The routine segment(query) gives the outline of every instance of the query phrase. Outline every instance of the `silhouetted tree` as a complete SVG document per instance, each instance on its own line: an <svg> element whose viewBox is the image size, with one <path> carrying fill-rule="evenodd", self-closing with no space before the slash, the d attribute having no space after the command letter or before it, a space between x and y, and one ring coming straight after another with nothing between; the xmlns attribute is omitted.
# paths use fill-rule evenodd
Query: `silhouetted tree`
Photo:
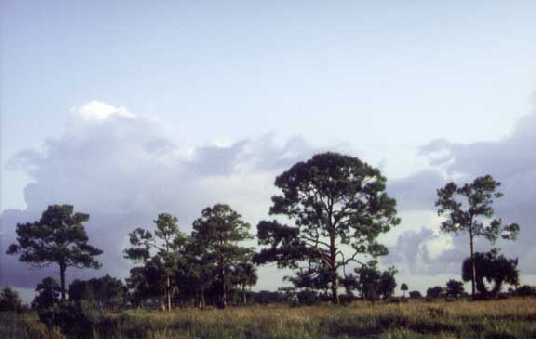
<svg viewBox="0 0 536 339"><path fill-rule="evenodd" d="M442 222L441 227L442 231L458 233L461 232L467 232L469 236L470 257L472 265L473 277L475 276L475 264L473 259L474 253L474 238L482 236L494 243L499 236L505 239L515 239L519 231L519 225L515 223L508 224L504 224L500 218L493 219L495 211L492 206L495 198L500 198L503 194L496 190L501 185L491 177L493 176L487 175L475 179L472 183L467 183L462 186L459 186L453 182L447 183L444 187L437 190L438 199L435 204L438 209L438 215L444 215L448 218ZM471 279L471 291L473 298L475 294L475 280ZM490 222L485 222L492 219Z"/></svg>
<svg viewBox="0 0 536 339"><path fill-rule="evenodd" d="M354 269L356 276L350 275L344 280L347 290L352 286L360 291L361 297L365 299L374 300L379 297L388 298L392 295L397 285L394 277L397 271L394 267L390 267L387 271L382 272L377 269L377 261L373 260ZM348 281L354 276L355 282Z"/></svg>
<svg viewBox="0 0 536 339"><path fill-rule="evenodd" d="M38 284L35 290L37 294L32 302L32 308L39 310L46 309L52 307L60 301L61 288L60 287L55 279L51 277L46 277Z"/></svg>
<svg viewBox="0 0 536 339"><path fill-rule="evenodd" d="M452 279L450 279L446 284L446 290L447 296L457 298L461 296L465 292L463 282Z"/></svg>
<svg viewBox="0 0 536 339"><path fill-rule="evenodd" d="M409 292L409 297L412 299L418 299L422 298L422 296L420 292L421 291L414 290Z"/></svg>
<svg viewBox="0 0 536 339"><path fill-rule="evenodd" d="M323 271L329 272L332 301L338 304L339 270L351 262L358 262L358 255L365 254L376 256L388 254L387 248L376 241L378 235L385 233L400 222L396 215L396 201L388 196L385 190L386 178L376 169L363 162L358 158L332 153L322 153L314 156L306 162L299 162L276 178L275 185L281 189L282 195L272 196L273 205L268 212L272 215L282 215L294 222L294 226L282 224L277 221L262 221L257 226L258 244L269 247L262 248L256 257L258 263L276 261L279 267L287 267L295 269L305 267L314 274Z"/></svg>
<svg viewBox="0 0 536 339"><path fill-rule="evenodd" d="M402 293L403 291L403 298L405 298L405 294L408 289L408 287L406 283L402 283L401 288Z"/></svg>
<svg viewBox="0 0 536 339"><path fill-rule="evenodd" d="M217 204L212 207L209 207L202 210L201 215L193 224L193 229L191 237L194 244L202 259L205 263L214 267L216 272L215 276L218 287L218 307L225 308L227 304L227 292L233 281L233 275L237 266L250 261L254 252L251 248L242 247L240 243L253 237L248 232L250 227L249 223L242 220L242 216L227 205L221 204Z"/></svg>
<svg viewBox="0 0 536 339"><path fill-rule="evenodd" d="M519 272L517 268L518 263L518 259L507 259L502 255L498 255L498 252L495 248L486 253L476 252L472 262L470 258L465 259L462 266L462 277L464 281L468 281L473 280L473 265L471 264L473 261L476 274L475 279L476 287L479 292L484 295L495 295L500 292L500 291L504 282L514 286L517 286L519 282ZM494 283L494 287L490 290L486 289L485 281Z"/></svg>
<svg viewBox="0 0 536 339"><path fill-rule="evenodd" d="M7 250L7 254L20 254L19 260L40 266L55 263L60 267L60 283L62 299L66 300L65 277L66 268L70 267L98 269L101 265L94 257L102 254L102 250L89 245L87 235L83 223L89 221L89 214L73 212L73 205L51 205L43 212L39 221L28 223L18 223L16 231L17 235L17 243L11 245Z"/></svg>
<svg viewBox="0 0 536 339"><path fill-rule="evenodd" d="M124 250L124 257L131 260L146 263L150 260L159 257L156 260L162 264L160 272L164 275L165 282L164 295L166 300L165 307L168 311L171 311L173 295L175 291L172 278L175 275L180 257L181 250L186 244L187 238L179 229L177 222L177 218L167 213L161 213L155 221L156 229L153 234L148 230L141 228L135 229L130 235L130 241L131 247ZM153 261L153 264L157 262Z"/></svg>
<svg viewBox="0 0 536 339"><path fill-rule="evenodd" d="M17 292L9 287L4 287L0 292L0 312L20 312L23 308L22 302Z"/></svg>
<svg viewBox="0 0 536 339"><path fill-rule="evenodd" d="M85 281L76 279L69 285L69 298L72 300L79 301L84 300L93 301L100 307L120 307L124 302L126 289L121 280L120 280L109 275L98 278L93 278Z"/></svg>
<svg viewBox="0 0 536 339"><path fill-rule="evenodd" d="M426 294L427 298L432 298L434 299L442 297L445 295L445 288L440 286L434 286L436 287L431 287L427 289L427 293Z"/></svg>

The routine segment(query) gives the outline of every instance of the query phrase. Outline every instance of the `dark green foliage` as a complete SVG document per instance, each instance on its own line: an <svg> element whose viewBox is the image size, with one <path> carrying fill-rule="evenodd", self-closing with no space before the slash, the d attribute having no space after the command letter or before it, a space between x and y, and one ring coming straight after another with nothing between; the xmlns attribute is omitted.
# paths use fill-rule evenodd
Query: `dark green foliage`
<svg viewBox="0 0 536 339"><path fill-rule="evenodd" d="M321 300L320 299L318 295L314 290L309 289L305 289L300 291L296 294L297 300L300 305L313 305L319 302Z"/></svg>
<svg viewBox="0 0 536 339"><path fill-rule="evenodd" d="M445 296L446 290L444 287L438 286L434 286L436 287L431 287L427 289L426 297L428 298L435 299L440 298Z"/></svg>
<svg viewBox="0 0 536 339"><path fill-rule="evenodd" d="M32 308L39 310L49 308L57 304L60 300L61 289L57 282L54 278L50 277L45 277L37 286L35 290L37 294L32 303Z"/></svg>
<svg viewBox="0 0 536 339"><path fill-rule="evenodd" d="M39 221L28 223L18 223L16 231L17 235L17 243L11 244L6 254L18 254L21 261L39 265L58 264L60 271L60 283L62 298L65 301L65 272L68 267L99 269L100 263L93 258L103 253L101 250L88 244L88 238L83 224L89 220L89 214L75 212L72 205L51 205L43 212Z"/></svg>
<svg viewBox="0 0 536 339"><path fill-rule="evenodd" d="M275 184L283 193L272 197L273 204L269 211L271 215L282 215L294 222L293 227L276 221L261 221L257 226L257 235L259 244L265 246L256 256L257 263L277 262L279 267L302 268L301 275L308 274L317 277L325 272L329 273L329 285L334 303L338 303L339 270L352 262L358 262L358 255L368 254L374 256L387 254L387 248L376 241L377 236L388 231L400 221L396 216L396 202L385 193L386 178L376 169L363 162L359 158L346 156L334 153L317 154L306 162L299 162L276 178Z"/></svg>
<svg viewBox="0 0 536 339"><path fill-rule="evenodd" d="M212 207L205 208L201 213L201 217L194 221L190 248L198 261L202 263L204 268L212 268L213 275L211 280L216 287L217 303L218 307L225 308L227 304L228 292L235 285L247 286L256 283L256 275L254 267L250 264L254 251L250 248L242 247L240 243L253 237L249 234L250 225L242 220L242 216L227 205L217 204Z"/></svg>
<svg viewBox="0 0 536 339"><path fill-rule="evenodd" d="M97 307L102 308L117 308L124 304L125 300L126 289L121 280L114 278L109 275L106 275L100 278L93 278L86 281L76 280L71 283L69 287L69 296L70 300L77 301L85 300L94 302Z"/></svg>
<svg viewBox="0 0 536 339"><path fill-rule="evenodd" d="M410 291L409 293L409 297L412 299L421 299L422 297L421 293L419 292L421 291L413 290L415 291Z"/></svg>
<svg viewBox="0 0 536 339"><path fill-rule="evenodd" d="M69 338L73 338L92 339L97 328L104 318L104 314L97 309L93 303L85 301L78 302L70 301L62 301L48 308L39 310L38 313L40 319L50 330L54 327L60 328L62 333Z"/></svg>
<svg viewBox="0 0 536 339"><path fill-rule="evenodd" d="M500 292L503 285L505 283L515 286L519 284L519 272L517 268L518 263L518 259L508 259L502 255L498 255L498 251L496 249L492 249L491 251L483 253L477 251L474 255L474 266L476 273L475 281L478 292L483 296L495 296ZM473 277L473 267L470 257L464 260L462 267L462 277L464 281L471 281ZM489 283L494 283L494 286L490 290L486 287L485 280Z"/></svg>
<svg viewBox="0 0 536 339"><path fill-rule="evenodd" d="M0 312L21 312L23 309L23 305L21 300L17 292L9 287L4 287L0 292Z"/></svg>
<svg viewBox="0 0 536 339"><path fill-rule="evenodd" d="M446 293L448 297L458 298L458 297L462 296L465 291L464 288L463 282L452 279L450 279L446 284Z"/></svg>
<svg viewBox="0 0 536 339"><path fill-rule="evenodd" d="M408 289L408 287L406 283L402 283L401 288L402 293L403 291L403 297L405 297L405 294Z"/></svg>
<svg viewBox="0 0 536 339"><path fill-rule="evenodd" d="M349 275L342 281L347 290L350 294L353 289L357 289L360 293L362 298L370 300L374 300L380 297L386 299L393 295L394 290L397 285L394 275L399 272L394 267L390 267L387 271L381 272L377 267L377 261L371 261L366 264L364 264L354 269L356 276L352 275Z"/></svg>
<svg viewBox="0 0 536 339"><path fill-rule="evenodd" d="M142 269L138 268L131 270L131 277L128 283L129 287L139 288L134 293L138 298L145 297L152 293L148 290L161 291L161 295L167 300L161 300L162 307L171 312L172 300L177 291L174 278L182 258L181 255L187 242L187 238L179 229L177 222L177 218L167 213L161 213L155 221L156 227L154 234L147 230L139 227L130 233L130 241L131 247L124 250L124 257L137 262L142 262L146 268ZM142 272L152 275L149 277L141 277Z"/></svg>
<svg viewBox="0 0 536 339"><path fill-rule="evenodd" d="M528 296L536 296L536 287L525 285L515 288L514 295L519 296L525 297Z"/></svg>
<svg viewBox="0 0 536 339"><path fill-rule="evenodd" d="M466 183L462 187L452 182L437 190L438 199L435 204L438 209L438 214L446 216L446 220L442 222L441 227L442 231L456 233L463 232L467 232L469 236L470 258L473 258L474 252L473 241L474 237L484 237L493 243L499 238L515 240L520 228L517 223L506 224L499 218L494 218L495 212L493 208L494 199L502 197L503 194L496 190L501 185L490 174L477 178L471 183ZM471 291L474 298L475 293L475 280L471 279ZM475 275L475 267L473 264L472 268L473 272L472 276Z"/></svg>

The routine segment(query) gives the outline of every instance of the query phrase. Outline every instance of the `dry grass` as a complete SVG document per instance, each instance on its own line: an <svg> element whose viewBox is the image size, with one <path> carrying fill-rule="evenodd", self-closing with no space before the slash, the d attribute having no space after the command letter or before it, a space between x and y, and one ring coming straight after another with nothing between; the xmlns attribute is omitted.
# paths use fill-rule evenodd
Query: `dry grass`
<svg viewBox="0 0 536 339"><path fill-rule="evenodd" d="M96 332L100 338L150 338L159 339L182 338L344 338L357 337L380 338L482 338L490 339L509 338L536 338L536 299L510 299L504 300L471 302L467 301L443 302L412 301L405 303L382 303L354 302L351 306L339 307L328 305L312 306L291 308L285 305L274 305L231 308L221 311L212 309L202 310L191 308L178 309L170 313L151 311L129 311L107 315L105 322L96 325ZM38 326L35 317L23 320L26 327ZM0 329L0 337L12 339L16 337L3 336ZM19 338L33 338L33 336L23 336ZM34 333L42 333L34 329Z"/></svg>

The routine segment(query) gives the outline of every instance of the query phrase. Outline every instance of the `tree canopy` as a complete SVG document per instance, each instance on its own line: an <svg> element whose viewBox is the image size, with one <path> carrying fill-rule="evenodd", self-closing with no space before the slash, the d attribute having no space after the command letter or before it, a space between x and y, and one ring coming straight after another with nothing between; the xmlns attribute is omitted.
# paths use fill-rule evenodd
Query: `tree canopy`
<svg viewBox="0 0 536 339"><path fill-rule="evenodd" d="M160 266L157 274L163 274L165 304L166 309L170 312L172 305L172 299L176 291L173 278L176 273L181 256L182 251L186 245L187 239L186 235L181 232L177 223L177 218L169 213L160 213L154 222L156 226L154 233L146 229L139 227L130 233L130 241L131 247L124 249L124 257L137 262L143 262L145 266L149 265L148 270L155 273L154 265ZM136 282L143 284L138 275L135 280L131 280L132 283ZM138 270L134 273L139 274L147 270ZM164 303L162 299L162 307Z"/></svg>
<svg viewBox="0 0 536 339"><path fill-rule="evenodd" d="M276 221L261 221L257 226L258 243L263 247L255 258L258 263L277 262L280 267L304 268L312 275L328 272L333 303L338 303L339 274L350 262L359 262L359 255L366 254L373 256L385 255L388 251L386 247L377 242L377 238L380 234L385 233L401 221L396 216L396 201L386 193L386 179L379 171L358 158L330 152L316 155L304 162L299 162L276 178L275 184L281 191L281 195L272 196L272 205L269 211L270 215L279 215L295 223L290 225Z"/></svg>
<svg viewBox="0 0 536 339"><path fill-rule="evenodd" d="M245 264L251 261L254 251L250 248L242 246L240 243L253 237L249 234L250 224L242 220L242 216L227 205L221 204L217 204L211 207L208 207L202 210L201 215L193 224L192 239L193 248L198 254L198 258L206 265L213 267L218 291L218 307L225 308L227 304L227 298L228 290L233 283L233 278L243 277L245 272L241 271ZM252 282L247 279L241 282L247 284ZM240 279L234 281L240 285Z"/></svg>
<svg viewBox="0 0 536 339"><path fill-rule="evenodd" d="M88 244L88 238L83 224L89 220L89 214L74 211L73 205L51 205L43 212L39 221L24 223L18 223L16 228L17 238L17 243L11 244L6 253L12 255L19 254L19 261L28 262L39 266L57 263L60 269L60 283L62 299L66 300L65 279L65 272L68 267L85 268L91 268L98 269L101 265L94 257L102 254L102 250Z"/></svg>
<svg viewBox="0 0 536 339"><path fill-rule="evenodd" d="M499 255L498 250L494 249L484 253L478 252L474 253L475 273L476 271L475 281L477 290L483 295L495 295L500 292L503 285L505 283L515 286L519 285L519 272L517 268L518 263L518 259L508 259L502 255ZM473 277L473 270L471 258L468 258L464 260L462 267L462 277L464 281L471 281ZM489 283L494 283L494 286L490 289L486 288L485 280Z"/></svg>
<svg viewBox="0 0 536 339"><path fill-rule="evenodd" d="M448 183L443 187L437 190L437 194L438 198L435 204L438 209L438 215L447 217L441 224L442 231L456 233L463 232L467 232L469 236L470 257L471 259L470 265L473 272L471 276L471 292L474 298L475 292L475 264L473 259L474 253L474 237L484 237L493 243L500 237L506 239L515 240L520 228L517 223L505 223L499 218L494 218L495 212L493 206L494 200L503 196L503 194L497 190L500 185L490 174L476 178L473 182L459 186L453 182Z"/></svg>

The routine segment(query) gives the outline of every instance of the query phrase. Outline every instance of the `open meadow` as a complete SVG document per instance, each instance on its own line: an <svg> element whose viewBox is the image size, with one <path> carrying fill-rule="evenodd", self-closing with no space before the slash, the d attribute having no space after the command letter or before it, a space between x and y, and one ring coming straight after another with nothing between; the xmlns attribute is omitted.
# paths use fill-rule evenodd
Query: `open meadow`
<svg viewBox="0 0 536 339"><path fill-rule="evenodd" d="M347 306L320 305L316 306L292 307L277 304L230 308L222 311L214 309L179 308L169 313L157 311L133 310L116 313L108 313L101 317L96 317L86 331L76 337L84 335L88 338L153 338L157 339L182 338L388 338L502 338L536 338L536 298L515 299L484 301L411 301L400 303L373 303L357 301ZM65 338L57 329L50 334L34 313L18 315L4 313L0 317L0 337L7 339L50 338L58 339Z"/></svg>

